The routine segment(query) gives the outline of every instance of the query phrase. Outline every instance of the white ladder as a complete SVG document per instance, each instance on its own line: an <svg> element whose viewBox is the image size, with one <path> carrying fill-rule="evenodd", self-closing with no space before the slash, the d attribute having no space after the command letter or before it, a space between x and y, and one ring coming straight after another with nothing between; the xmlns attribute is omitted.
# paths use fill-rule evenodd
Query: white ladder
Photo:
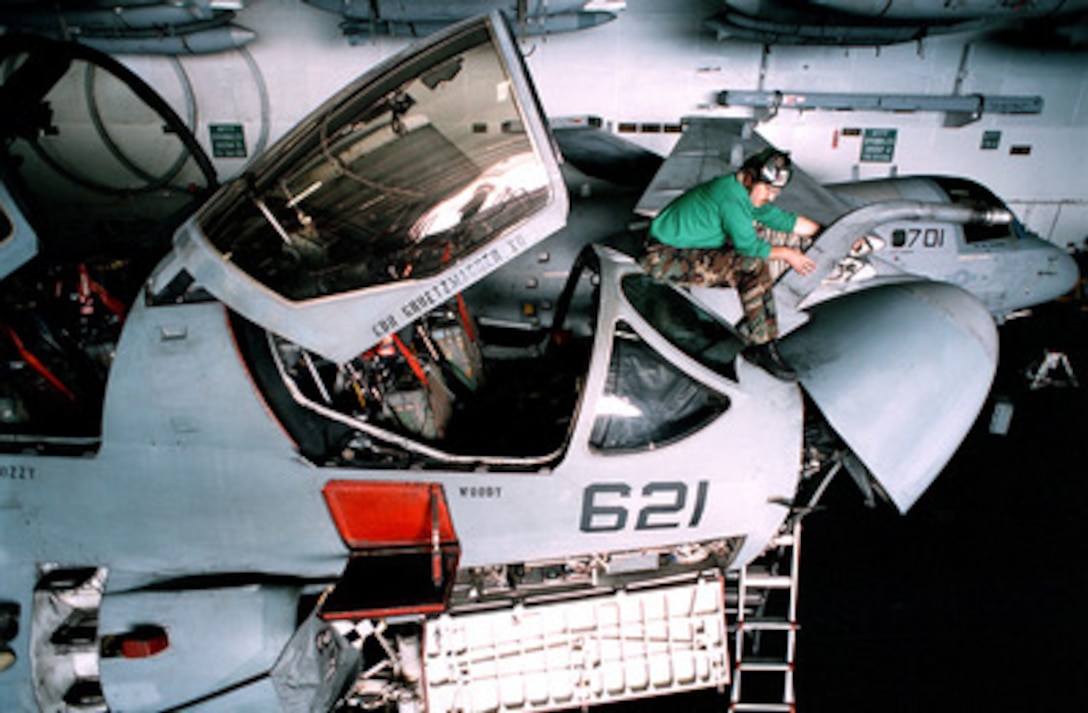
<svg viewBox="0 0 1088 713"><path fill-rule="evenodd" d="M794 674L797 629L797 607L800 552L801 517L796 517L785 524L762 555L746 566L739 573L734 655L734 671L729 711L778 712L792 713L795 709Z"/></svg>

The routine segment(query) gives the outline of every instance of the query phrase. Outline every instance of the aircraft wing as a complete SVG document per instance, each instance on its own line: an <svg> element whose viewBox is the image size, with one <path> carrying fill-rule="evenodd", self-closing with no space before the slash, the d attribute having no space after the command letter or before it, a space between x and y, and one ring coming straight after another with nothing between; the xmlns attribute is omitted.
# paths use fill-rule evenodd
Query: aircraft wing
<svg viewBox="0 0 1088 713"><path fill-rule="evenodd" d="M686 117L682 120L684 131L680 139L640 199L635 211L643 216L654 217L670 202L689 188L718 176L737 171L746 157L772 145L754 131L750 120L733 118ZM811 218L825 225L847 212L850 207L843 201L794 164L793 178L777 200L777 204L786 209Z"/></svg>
<svg viewBox="0 0 1088 713"><path fill-rule="evenodd" d="M644 187L650 182L662 164L662 157L611 132L600 129L601 121L597 116L549 118L549 124L563 157L564 162L575 167L587 175L597 177L624 186Z"/></svg>

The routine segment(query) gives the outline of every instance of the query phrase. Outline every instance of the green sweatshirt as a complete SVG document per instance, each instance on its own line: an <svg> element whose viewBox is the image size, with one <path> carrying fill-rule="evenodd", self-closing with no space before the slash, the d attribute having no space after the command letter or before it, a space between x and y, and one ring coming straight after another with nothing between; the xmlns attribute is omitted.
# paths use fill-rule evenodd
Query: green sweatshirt
<svg viewBox="0 0 1088 713"><path fill-rule="evenodd" d="M680 248L720 248L729 240L738 254L766 259L772 247L757 236L753 222L758 222L773 230L791 232L798 216L769 203L757 208L752 205L747 191L733 174L716 178L692 188L671 202L651 223L650 235L661 243Z"/></svg>

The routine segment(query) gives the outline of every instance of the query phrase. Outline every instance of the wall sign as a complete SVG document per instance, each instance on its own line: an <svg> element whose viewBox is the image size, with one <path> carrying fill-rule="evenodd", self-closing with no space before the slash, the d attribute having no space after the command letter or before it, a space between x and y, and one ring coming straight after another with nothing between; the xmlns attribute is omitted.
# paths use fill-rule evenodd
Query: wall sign
<svg viewBox="0 0 1088 713"><path fill-rule="evenodd" d="M214 158L246 158L246 151L244 132L244 127L240 124L209 124L209 131Z"/></svg>
<svg viewBox="0 0 1088 713"><path fill-rule="evenodd" d="M860 162L876 162L889 163L893 160L897 135L897 129L865 129L861 149Z"/></svg>

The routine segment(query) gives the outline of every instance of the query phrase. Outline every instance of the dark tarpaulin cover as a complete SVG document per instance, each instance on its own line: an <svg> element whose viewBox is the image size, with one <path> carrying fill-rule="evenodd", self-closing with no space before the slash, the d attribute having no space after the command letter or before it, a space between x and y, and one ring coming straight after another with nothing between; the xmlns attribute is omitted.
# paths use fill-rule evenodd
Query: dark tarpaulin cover
<svg viewBox="0 0 1088 713"><path fill-rule="evenodd" d="M361 668L361 653L328 623L312 614L296 631L270 673L285 712L294 713L322 713L334 709L337 701L358 676Z"/></svg>

